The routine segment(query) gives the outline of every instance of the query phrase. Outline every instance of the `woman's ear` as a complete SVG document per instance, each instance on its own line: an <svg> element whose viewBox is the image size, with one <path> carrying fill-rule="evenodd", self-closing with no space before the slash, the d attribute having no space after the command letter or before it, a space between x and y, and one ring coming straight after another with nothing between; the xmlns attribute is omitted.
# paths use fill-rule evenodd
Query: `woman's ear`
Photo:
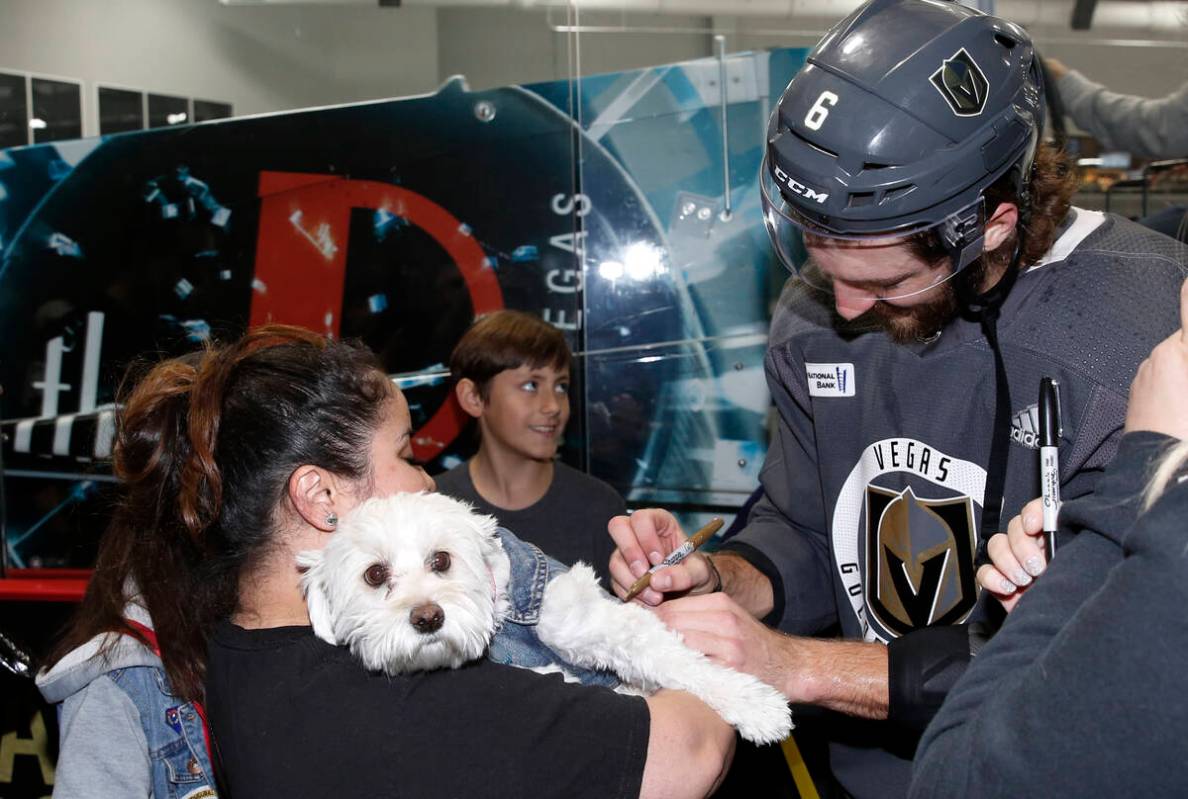
<svg viewBox="0 0 1188 799"><path fill-rule="evenodd" d="M309 525L324 532L334 532L338 522L338 506L341 502L337 481L331 473L319 467L307 464L297 468L290 477L287 488L289 497L296 511Z"/></svg>
<svg viewBox="0 0 1188 799"><path fill-rule="evenodd" d="M986 224L985 228L983 249L986 253L993 251L1009 240L1012 233L1014 233L1019 220L1019 214L1017 206L1012 203L1000 203Z"/></svg>
<svg viewBox="0 0 1188 799"><path fill-rule="evenodd" d="M481 417L484 409L484 403L477 384L469 378L463 378L455 385L455 393L458 403L467 414L476 419Z"/></svg>

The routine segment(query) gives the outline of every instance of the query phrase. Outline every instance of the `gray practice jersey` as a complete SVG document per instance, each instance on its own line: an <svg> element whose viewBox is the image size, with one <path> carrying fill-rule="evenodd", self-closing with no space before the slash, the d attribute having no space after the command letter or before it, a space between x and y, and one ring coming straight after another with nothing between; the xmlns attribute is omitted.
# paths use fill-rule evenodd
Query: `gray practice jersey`
<svg viewBox="0 0 1188 799"><path fill-rule="evenodd" d="M789 633L814 634L838 624L845 637L884 643L919 628L970 621L979 607L974 565L996 409L994 356L977 322L954 319L933 342L898 346L880 331L845 337L832 326L832 310L793 281L780 299L766 361L767 376L780 419L761 477L766 496L754 507L747 526L730 545L772 579L776 606L768 622ZM1184 245L1115 216L1075 209L1046 258L1021 274L1002 310L997 329L1008 376L1012 414L1002 524L1039 493L1037 397L1042 376L1059 380L1063 428L1060 452L1062 495L1066 500L1086 494L1113 455L1124 420L1129 386L1138 366L1156 344L1178 327L1178 290L1185 273ZM911 746L895 755L880 751L892 736L878 724L853 722L865 731L831 747L833 770L852 794L890 796L906 789Z"/></svg>

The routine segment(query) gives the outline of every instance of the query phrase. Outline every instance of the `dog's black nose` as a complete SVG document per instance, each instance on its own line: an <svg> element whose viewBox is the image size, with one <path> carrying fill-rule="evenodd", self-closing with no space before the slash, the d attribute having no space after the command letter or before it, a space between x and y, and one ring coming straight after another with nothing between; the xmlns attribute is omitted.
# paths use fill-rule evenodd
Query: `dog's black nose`
<svg viewBox="0 0 1188 799"><path fill-rule="evenodd" d="M444 622L444 613L441 607L435 603L427 603L413 608L410 613L410 622L417 631L424 634L430 633L440 629Z"/></svg>

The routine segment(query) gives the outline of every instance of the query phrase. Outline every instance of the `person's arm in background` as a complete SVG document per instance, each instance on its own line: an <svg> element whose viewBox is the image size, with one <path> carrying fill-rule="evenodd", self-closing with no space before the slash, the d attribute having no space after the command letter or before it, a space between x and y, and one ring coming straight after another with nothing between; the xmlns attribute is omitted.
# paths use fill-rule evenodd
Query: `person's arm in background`
<svg viewBox="0 0 1188 799"><path fill-rule="evenodd" d="M719 786L731 763L735 746L735 731L712 710L695 697L682 691L662 690L646 699L651 717L647 755L640 795L641 799L709 796Z"/></svg>
<svg viewBox="0 0 1188 799"><path fill-rule="evenodd" d="M1106 147L1125 150L1139 157L1162 159L1188 156L1188 81L1166 97L1147 98L1113 92L1054 59L1045 59L1044 64L1055 81L1066 111L1079 127L1091 134Z"/></svg>

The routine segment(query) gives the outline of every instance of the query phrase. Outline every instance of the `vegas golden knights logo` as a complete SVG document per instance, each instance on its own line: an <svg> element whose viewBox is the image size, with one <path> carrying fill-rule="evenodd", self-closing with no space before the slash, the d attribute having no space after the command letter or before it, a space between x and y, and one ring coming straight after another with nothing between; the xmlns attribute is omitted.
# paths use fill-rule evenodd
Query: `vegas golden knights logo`
<svg viewBox="0 0 1188 799"><path fill-rule="evenodd" d="M984 109L988 98L989 88L988 82L983 72L966 50L962 48L949 59L945 59L930 79L933 85L937 89L956 115L964 117L980 115Z"/></svg>
<svg viewBox="0 0 1188 799"><path fill-rule="evenodd" d="M940 500L917 498L910 487L900 492L869 485L866 489L867 583L866 597L870 611L887 630L900 635L928 626L958 623L968 615L975 603L977 594L973 562L973 551L976 531L972 500L966 496Z"/></svg>

